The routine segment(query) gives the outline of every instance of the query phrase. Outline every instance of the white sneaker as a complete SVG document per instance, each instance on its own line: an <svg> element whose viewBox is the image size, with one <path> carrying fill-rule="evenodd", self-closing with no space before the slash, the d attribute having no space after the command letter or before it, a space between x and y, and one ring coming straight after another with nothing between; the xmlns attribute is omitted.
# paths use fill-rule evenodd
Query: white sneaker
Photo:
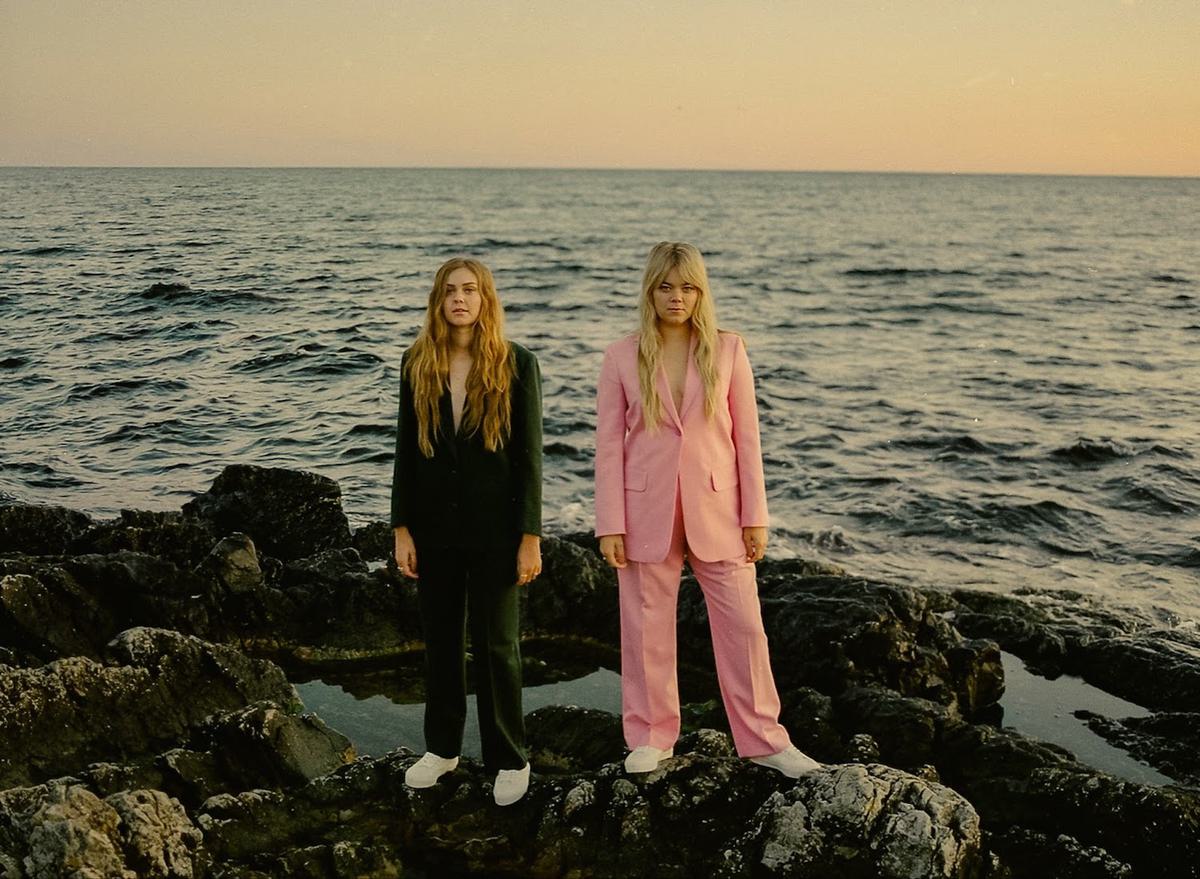
<svg viewBox="0 0 1200 879"><path fill-rule="evenodd" d="M447 758L441 757L431 752L427 752L405 772L405 784L411 788L421 789L432 787L440 777L456 768L459 762L459 757Z"/></svg>
<svg viewBox="0 0 1200 879"><path fill-rule="evenodd" d="M645 745L636 748L627 756L624 762L624 768L627 773L643 773L655 770L660 762L673 756L673 747L664 750Z"/></svg>
<svg viewBox="0 0 1200 879"><path fill-rule="evenodd" d="M751 762L774 769L791 778L797 778L821 768L823 765L805 754L792 745L774 754L749 758Z"/></svg>
<svg viewBox="0 0 1200 879"><path fill-rule="evenodd" d="M494 786L494 799L497 805L504 806L510 805L522 799L528 788L530 773L530 767L527 762L523 768L516 770L500 770L497 774Z"/></svg>

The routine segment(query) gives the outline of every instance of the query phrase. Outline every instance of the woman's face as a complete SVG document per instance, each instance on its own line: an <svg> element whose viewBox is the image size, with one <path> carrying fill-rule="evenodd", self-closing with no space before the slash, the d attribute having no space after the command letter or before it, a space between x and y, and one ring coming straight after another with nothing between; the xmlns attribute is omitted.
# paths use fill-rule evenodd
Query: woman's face
<svg viewBox="0 0 1200 879"><path fill-rule="evenodd" d="M677 268L673 268L653 292L653 301L658 320L664 324L679 325L687 323L695 310L700 293L699 288L682 280Z"/></svg>
<svg viewBox="0 0 1200 879"><path fill-rule="evenodd" d="M471 270L465 267L460 267L451 272L446 280L445 293L442 305L443 314L450 327L472 327L479 318L482 304L482 298L477 277Z"/></svg>

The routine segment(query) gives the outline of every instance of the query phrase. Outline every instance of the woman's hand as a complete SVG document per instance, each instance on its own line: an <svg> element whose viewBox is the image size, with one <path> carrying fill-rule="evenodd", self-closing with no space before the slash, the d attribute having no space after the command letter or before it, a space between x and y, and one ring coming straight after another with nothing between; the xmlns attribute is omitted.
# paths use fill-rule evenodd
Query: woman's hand
<svg viewBox="0 0 1200 879"><path fill-rule="evenodd" d="M523 533L517 554L517 583L521 585L527 584L540 575L542 568L540 549L540 537Z"/></svg>
<svg viewBox="0 0 1200 879"><path fill-rule="evenodd" d="M600 536L600 552L610 566L616 568L625 568L627 563L626 559L623 534Z"/></svg>
<svg viewBox="0 0 1200 879"><path fill-rule="evenodd" d="M745 561L752 563L762 560L765 554L768 536L767 528L763 526L743 527L743 540L746 551Z"/></svg>
<svg viewBox="0 0 1200 879"><path fill-rule="evenodd" d="M417 578L417 561L415 544L407 527L402 526L394 529L394 537L395 541L394 554L395 560L401 572L405 576L413 579Z"/></svg>

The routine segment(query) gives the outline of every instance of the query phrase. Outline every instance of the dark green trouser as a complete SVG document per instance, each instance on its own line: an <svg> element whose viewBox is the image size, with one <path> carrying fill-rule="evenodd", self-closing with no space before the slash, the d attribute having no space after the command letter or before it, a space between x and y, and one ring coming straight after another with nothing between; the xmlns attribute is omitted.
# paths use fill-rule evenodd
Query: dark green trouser
<svg viewBox="0 0 1200 879"><path fill-rule="evenodd" d="M418 589L425 642L426 668L426 701L424 729L427 750L446 758L460 755L466 715L465 636L469 619L483 761L488 771L522 768L526 762L521 692L521 665L519 645L519 588L516 584L516 543L507 546L491 547L417 548Z"/></svg>

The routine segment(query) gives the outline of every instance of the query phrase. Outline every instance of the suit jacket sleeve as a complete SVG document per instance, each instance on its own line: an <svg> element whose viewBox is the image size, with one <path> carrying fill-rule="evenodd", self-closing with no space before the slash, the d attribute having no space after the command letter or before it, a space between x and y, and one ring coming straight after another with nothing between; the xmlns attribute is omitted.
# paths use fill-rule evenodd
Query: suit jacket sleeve
<svg viewBox="0 0 1200 879"><path fill-rule="evenodd" d="M753 376L743 338L738 336L732 370L728 402L732 418L734 447L736 451L740 494L740 527L767 527L768 517L757 408Z"/></svg>
<svg viewBox="0 0 1200 879"><path fill-rule="evenodd" d="M520 533L538 536L542 534L542 470L543 438L541 381L539 362L531 351L519 350L516 359L517 374L513 397L513 464L519 483L517 497Z"/></svg>
<svg viewBox="0 0 1200 879"><path fill-rule="evenodd" d="M598 383L595 452L595 508L597 537L626 533L624 494L624 458L626 395L620 378L614 353L611 349L605 353Z"/></svg>
<svg viewBox="0 0 1200 879"><path fill-rule="evenodd" d="M417 424L410 385L404 375L404 367L407 362L407 352L402 359L401 368L391 500L390 520L392 529L410 525L412 486L415 471L415 457L419 452L417 444Z"/></svg>

